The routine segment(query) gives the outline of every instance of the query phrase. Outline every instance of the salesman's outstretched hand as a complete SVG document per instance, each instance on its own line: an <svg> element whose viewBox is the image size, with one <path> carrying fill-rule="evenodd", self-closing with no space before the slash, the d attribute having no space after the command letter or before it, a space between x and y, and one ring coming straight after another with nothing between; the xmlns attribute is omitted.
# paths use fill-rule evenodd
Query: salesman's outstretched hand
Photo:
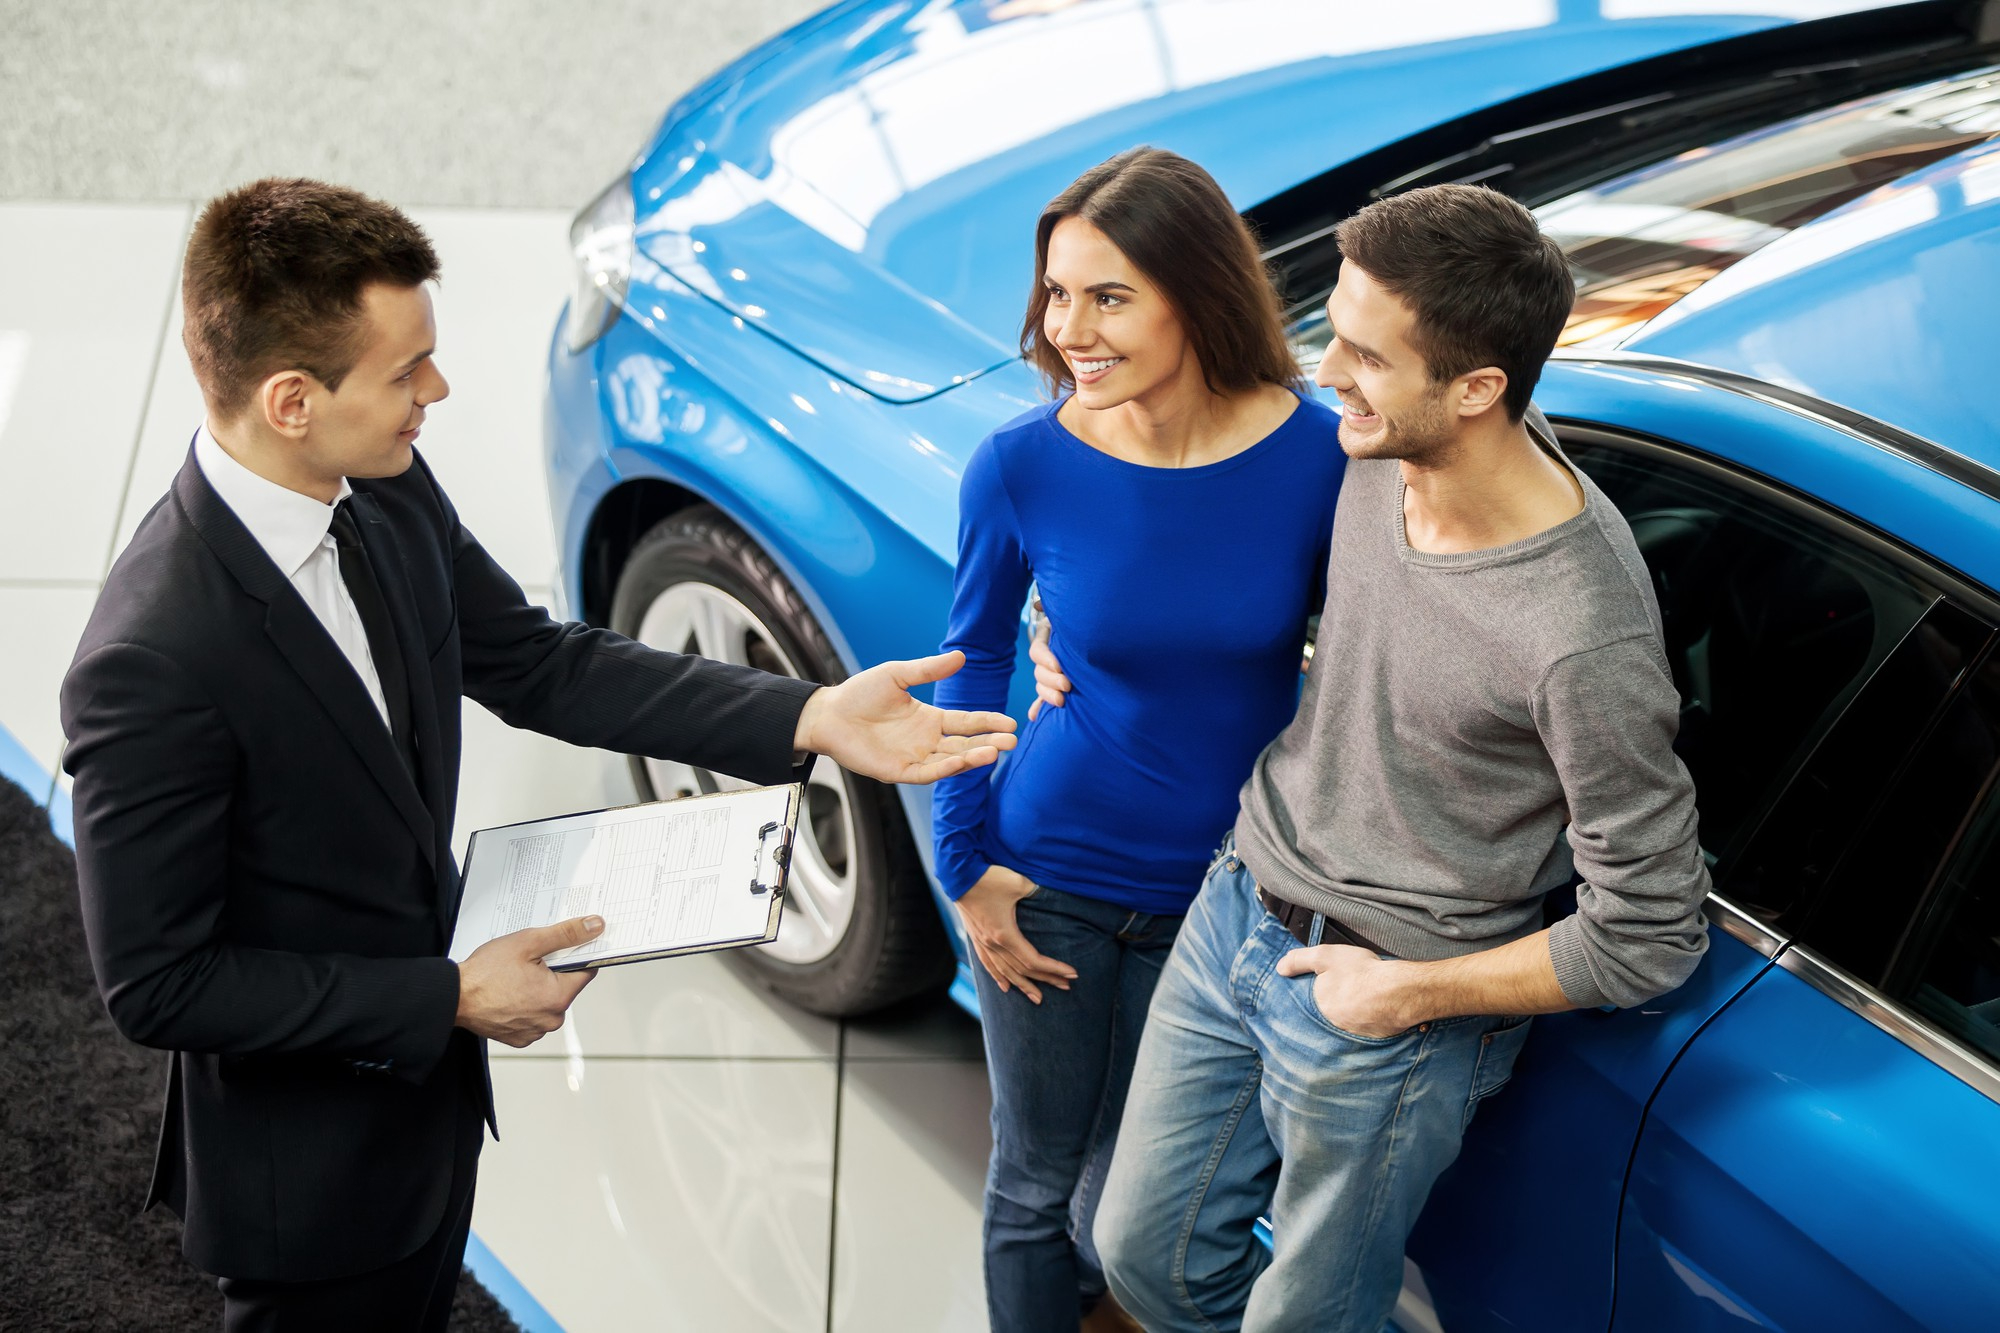
<svg viewBox="0 0 2000 1333"><path fill-rule="evenodd" d="M1016 722L1005 714L941 710L912 698L910 688L949 677L963 665L964 654L954 652L917 660L886 662L859 673L837 685L820 689L808 698L795 734L795 748L827 756L854 773L888 782L925 784L994 762L1001 751L1014 747Z"/></svg>

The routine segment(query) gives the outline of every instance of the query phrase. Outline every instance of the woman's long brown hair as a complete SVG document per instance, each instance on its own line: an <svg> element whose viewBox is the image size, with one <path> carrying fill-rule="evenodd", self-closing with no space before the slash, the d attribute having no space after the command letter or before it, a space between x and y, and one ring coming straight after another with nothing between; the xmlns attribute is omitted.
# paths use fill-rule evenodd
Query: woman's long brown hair
<svg viewBox="0 0 2000 1333"><path fill-rule="evenodd" d="M1085 172L1045 207L1038 221L1034 283L1021 331L1022 354L1040 371L1054 395L1074 387L1070 366L1043 331L1050 294L1045 284L1049 239L1060 220L1075 216L1091 222L1163 293L1179 318L1212 393L1236 393L1265 383L1295 387L1303 376L1284 334L1280 299L1250 229L1209 174L1197 164L1168 150L1141 146L1119 154Z"/></svg>

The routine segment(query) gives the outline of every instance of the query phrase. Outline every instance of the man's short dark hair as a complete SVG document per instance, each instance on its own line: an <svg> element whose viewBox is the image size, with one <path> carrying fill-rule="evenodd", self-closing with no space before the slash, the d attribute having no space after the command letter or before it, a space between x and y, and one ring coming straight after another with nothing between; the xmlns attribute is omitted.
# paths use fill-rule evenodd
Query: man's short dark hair
<svg viewBox="0 0 2000 1333"><path fill-rule="evenodd" d="M430 242L419 227L397 208L346 188L308 179L266 178L217 197L204 208L189 240L183 271L184 342L203 394L225 416L241 411L260 381L276 371L300 368L335 390L362 353L361 323L363 290L375 282L411 288L438 277L439 265Z"/></svg>
<svg viewBox="0 0 2000 1333"><path fill-rule="evenodd" d="M1413 344L1437 384L1484 366L1496 366L1508 376L1504 400L1510 421L1521 421L1543 367L1572 309L1576 289L1561 248L1540 230L1532 214L1518 202L1489 188L1450 184L1422 188L1380 200L1340 223L1335 235L1341 254L1408 306L1414 315Z"/></svg>

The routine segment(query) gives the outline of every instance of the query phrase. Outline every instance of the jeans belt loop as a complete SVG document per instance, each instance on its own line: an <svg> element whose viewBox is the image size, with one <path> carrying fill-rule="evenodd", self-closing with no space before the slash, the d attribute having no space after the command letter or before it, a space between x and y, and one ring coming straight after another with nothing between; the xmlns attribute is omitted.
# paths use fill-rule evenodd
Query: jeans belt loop
<svg viewBox="0 0 2000 1333"><path fill-rule="evenodd" d="M1307 947L1319 946L1323 941L1327 924L1327 920L1323 913L1314 913L1310 921L1306 943Z"/></svg>

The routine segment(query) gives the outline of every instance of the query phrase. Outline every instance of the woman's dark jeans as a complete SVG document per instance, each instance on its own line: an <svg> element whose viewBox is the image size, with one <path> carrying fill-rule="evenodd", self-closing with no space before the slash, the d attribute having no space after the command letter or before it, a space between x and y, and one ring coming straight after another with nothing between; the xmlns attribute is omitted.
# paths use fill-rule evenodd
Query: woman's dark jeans
<svg viewBox="0 0 2000 1333"><path fill-rule="evenodd" d="M1092 1221L1108 1167L1149 1003L1183 918L1150 915L1043 886L1016 906L1021 931L1041 953L1070 965L1078 973L1068 992L1042 982L1039 1007L1015 990L1003 994L984 969L974 962L991 1081L993 1148L986 1187L984 1225L985 1278L990 1322L994 1333L1072 1333L1107 1288L1090 1235Z"/></svg>

